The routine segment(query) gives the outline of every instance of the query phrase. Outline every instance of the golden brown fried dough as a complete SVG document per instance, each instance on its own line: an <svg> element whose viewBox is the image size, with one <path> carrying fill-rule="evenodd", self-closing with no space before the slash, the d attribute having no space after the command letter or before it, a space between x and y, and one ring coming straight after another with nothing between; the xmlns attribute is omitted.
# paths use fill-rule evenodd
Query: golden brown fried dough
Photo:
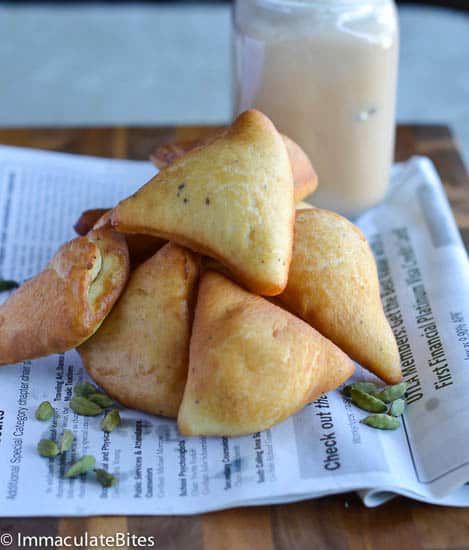
<svg viewBox="0 0 469 550"><path fill-rule="evenodd" d="M288 137L284 135L282 135L287 151L292 169L294 184L295 203L301 201L308 196L315 192L318 185L318 178L309 158L300 146Z"/></svg>
<svg viewBox="0 0 469 550"><path fill-rule="evenodd" d="M169 243L132 273L124 293L98 331L77 349L90 376L110 395L125 406L152 414L176 417L183 394L187 373L190 333L193 314L193 302L198 275L199 260L196 255L186 249Z"/></svg>
<svg viewBox="0 0 469 550"><path fill-rule="evenodd" d="M186 140L170 143L166 143L157 147L150 155L150 159L157 168L161 169L165 168L170 164L195 148L207 145L225 133L225 130L221 130L212 134L196 139Z"/></svg>
<svg viewBox="0 0 469 550"><path fill-rule="evenodd" d="M166 242L166 241L148 235L128 234L125 237L127 242L131 266L135 267L155 254ZM104 225L109 220L111 209L93 209L84 211L74 225L75 231L80 235L85 235L96 226L97 227Z"/></svg>
<svg viewBox="0 0 469 550"><path fill-rule="evenodd" d="M87 210L83 212L75 223L73 227L75 231L78 235L83 236L93 229L95 225L110 209L101 209L93 209Z"/></svg>
<svg viewBox="0 0 469 550"><path fill-rule="evenodd" d="M339 215L325 210L315 208L297 212L293 256L287 288L279 298L289 310L298 315L341 348L352 358L386 382L393 385L401 380L400 358L394 336L382 308L377 270L373 255L363 234L351 222Z"/></svg>
<svg viewBox="0 0 469 550"><path fill-rule="evenodd" d="M224 135L206 146L191 151L164 169L135 194L118 205L113 212L113 222L119 231L127 233L143 233L174 241L218 260L226 266L252 291L264 295L275 295L281 293L287 282L292 246L294 216L293 185L291 169L285 145L272 123L260 112L252 110L242 114Z"/></svg>
<svg viewBox="0 0 469 550"><path fill-rule="evenodd" d="M298 318L264 299L246 291L222 275L209 271L201 277L190 347L189 373L178 417L178 427L183 435L210 435L237 436L264 430L280 422L301 409L304 405L341 384L353 374L354 368L353 362L333 344Z"/></svg>
<svg viewBox="0 0 469 550"><path fill-rule="evenodd" d="M286 136L282 135L287 151L292 169L294 184L294 192L295 202L301 201L316 190L318 182L316 173L308 157L298 144ZM222 135L227 130L223 130L211 135L195 140L189 140L165 144L156 148L150 156L150 160L160 169L164 168L193 149L207 145Z"/></svg>
<svg viewBox="0 0 469 550"><path fill-rule="evenodd" d="M129 273L129 262L127 246L124 237L109 226L89 232L86 237L79 237L62 246L43 272L23 284L0 308L0 365L10 364L68 350L80 344L94 333L109 312L125 286Z"/></svg>

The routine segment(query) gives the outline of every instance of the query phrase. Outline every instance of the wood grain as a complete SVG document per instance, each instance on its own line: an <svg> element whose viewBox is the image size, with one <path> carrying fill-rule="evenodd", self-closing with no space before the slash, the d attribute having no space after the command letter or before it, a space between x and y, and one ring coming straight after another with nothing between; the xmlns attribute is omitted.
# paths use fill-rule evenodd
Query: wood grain
<svg viewBox="0 0 469 550"><path fill-rule="evenodd" d="M188 517L129 517L0 519L0 533L9 532L15 536L18 531L25 535L83 534L87 530L89 535L127 530L131 534L156 537L159 549L170 550L301 550L305 549L360 550L420 550L469 549L469 510L432 506L399 497L377 509L366 509L354 493L284 505L244 508ZM196 127L172 128L158 128L4 129L0 131L0 143L74 153L120 158L147 159L150 152L156 145L177 139L191 139L214 132L215 127ZM396 146L396 160L404 160L414 155L426 155L432 159L442 179L466 246L469 246L469 178L452 134L446 126L408 126L398 127Z"/></svg>
<svg viewBox="0 0 469 550"><path fill-rule="evenodd" d="M271 528L271 516L270 509L266 507L260 508L241 508L208 514L202 518L204 550L249 550L254 547L257 550L274 550Z"/></svg>

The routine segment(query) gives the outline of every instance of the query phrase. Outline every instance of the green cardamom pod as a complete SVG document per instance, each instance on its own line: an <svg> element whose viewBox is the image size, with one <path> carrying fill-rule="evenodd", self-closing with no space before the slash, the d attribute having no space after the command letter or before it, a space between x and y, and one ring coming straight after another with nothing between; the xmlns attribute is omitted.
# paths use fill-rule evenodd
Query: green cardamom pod
<svg viewBox="0 0 469 550"><path fill-rule="evenodd" d="M63 453L69 450L72 446L74 439L74 434L69 430L65 430L59 442L59 447L60 453Z"/></svg>
<svg viewBox="0 0 469 550"><path fill-rule="evenodd" d="M355 382L345 387L342 392L345 396L350 397L352 389L356 389L366 393L372 394L378 390L376 384L369 382Z"/></svg>
<svg viewBox="0 0 469 550"><path fill-rule="evenodd" d="M74 387L74 396L81 397L87 397L90 395L94 394L99 393L99 392L98 388L94 385L88 382L84 382L82 383L77 383Z"/></svg>
<svg viewBox="0 0 469 550"><path fill-rule="evenodd" d="M398 419L392 416L385 414L374 414L363 418L360 422L364 424L373 428L384 430L394 430L396 429L401 425Z"/></svg>
<svg viewBox="0 0 469 550"><path fill-rule="evenodd" d="M400 398L403 397L407 389L407 385L404 381L402 383L385 388L379 395L379 398L383 401L388 403Z"/></svg>
<svg viewBox="0 0 469 550"><path fill-rule="evenodd" d="M49 401L43 401L39 406L36 411L35 416L37 420L43 421L47 421L51 419L54 415L55 414L55 410Z"/></svg>
<svg viewBox="0 0 469 550"><path fill-rule="evenodd" d="M73 478L85 473L93 469L96 464L96 460L94 456L90 455L85 455L70 466L65 474L65 478Z"/></svg>
<svg viewBox="0 0 469 550"><path fill-rule="evenodd" d="M117 478L105 470L103 469L95 469L95 472L97 480L103 487L108 488L113 486L117 484L118 480Z"/></svg>
<svg viewBox="0 0 469 550"><path fill-rule="evenodd" d="M381 413L386 411L387 407L383 401L374 396L354 388L352 388L351 393L351 398L353 403L360 408L367 411L372 412Z"/></svg>
<svg viewBox="0 0 469 550"><path fill-rule="evenodd" d="M113 409L108 412L101 422L101 426L102 430L106 432L110 432L114 430L118 426L121 424L121 420L120 415L118 409Z"/></svg>
<svg viewBox="0 0 469 550"><path fill-rule="evenodd" d="M0 280L0 292L11 290L19 287L20 286L18 282L11 280Z"/></svg>
<svg viewBox="0 0 469 550"><path fill-rule="evenodd" d="M406 403L405 399L401 398L397 399L398 400L393 401L389 411L389 414L392 416L397 417L401 416L404 412L406 407Z"/></svg>
<svg viewBox="0 0 469 550"><path fill-rule="evenodd" d="M74 396L70 402L70 408L76 413L83 416L95 416L100 415L103 411L101 407L97 404L91 401L84 397L78 396Z"/></svg>
<svg viewBox="0 0 469 550"><path fill-rule="evenodd" d="M40 456L48 458L52 458L56 457L59 453L59 449L56 443L49 439L41 439L37 446L37 450Z"/></svg>
<svg viewBox="0 0 469 550"><path fill-rule="evenodd" d="M87 397L89 400L97 404L103 408L108 408L114 405L114 401L106 395L102 393L95 393L88 396Z"/></svg>

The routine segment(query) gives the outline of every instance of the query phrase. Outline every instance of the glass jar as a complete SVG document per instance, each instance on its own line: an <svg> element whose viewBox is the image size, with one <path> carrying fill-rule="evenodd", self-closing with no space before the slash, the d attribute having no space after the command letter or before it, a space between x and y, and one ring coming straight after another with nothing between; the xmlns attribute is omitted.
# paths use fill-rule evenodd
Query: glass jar
<svg viewBox="0 0 469 550"><path fill-rule="evenodd" d="M395 4L389 0L236 0L234 17L236 53L235 59L236 113L251 107L259 109L271 118L279 130L298 142L310 157L318 174L319 186L311 200L315 205L337 211L349 216L354 216L382 200L387 189L394 148L396 87L398 58L398 25Z"/></svg>

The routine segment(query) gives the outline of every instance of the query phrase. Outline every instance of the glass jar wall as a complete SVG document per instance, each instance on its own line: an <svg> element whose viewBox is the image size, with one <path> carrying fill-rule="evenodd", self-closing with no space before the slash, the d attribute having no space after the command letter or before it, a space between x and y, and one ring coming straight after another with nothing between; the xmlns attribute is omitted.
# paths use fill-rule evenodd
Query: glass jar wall
<svg viewBox="0 0 469 550"><path fill-rule="evenodd" d="M311 158L319 177L319 188L311 200L315 205L353 216L381 201L386 192L394 149L396 84L398 59L398 25L394 1L383 0L236 0L234 17L236 53L235 70L236 102L235 111L240 112L251 107L261 110L271 118L279 130L298 142Z"/></svg>

